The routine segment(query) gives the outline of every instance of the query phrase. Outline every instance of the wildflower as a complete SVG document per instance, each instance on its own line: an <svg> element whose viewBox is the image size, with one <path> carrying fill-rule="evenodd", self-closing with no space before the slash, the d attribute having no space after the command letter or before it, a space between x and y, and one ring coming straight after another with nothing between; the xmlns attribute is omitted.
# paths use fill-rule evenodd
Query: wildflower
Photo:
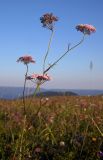
<svg viewBox="0 0 103 160"><path fill-rule="evenodd" d="M99 157L103 157L103 152L101 151L100 150L97 154Z"/></svg>
<svg viewBox="0 0 103 160"><path fill-rule="evenodd" d="M30 76L27 76L26 79L29 80L34 80L35 83L39 84L43 84L45 82L50 80L51 79L47 74L41 75L43 74L34 74Z"/></svg>
<svg viewBox="0 0 103 160"><path fill-rule="evenodd" d="M49 98L47 96L46 98L42 98L41 101L41 102L45 102L49 101Z"/></svg>
<svg viewBox="0 0 103 160"><path fill-rule="evenodd" d="M51 30L53 30L53 22L58 21L58 18L52 15L54 14L51 13L48 13L44 14L41 18L40 16L40 20L43 25L43 27L45 27Z"/></svg>
<svg viewBox="0 0 103 160"><path fill-rule="evenodd" d="M86 112L86 110L88 109L84 108L84 112Z"/></svg>
<svg viewBox="0 0 103 160"><path fill-rule="evenodd" d="M56 118L52 115L48 117L48 123L53 123L54 122L54 118Z"/></svg>
<svg viewBox="0 0 103 160"><path fill-rule="evenodd" d="M41 151L41 149L38 145L35 149L35 150L36 153L40 153Z"/></svg>
<svg viewBox="0 0 103 160"><path fill-rule="evenodd" d="M47 97L44 99L47 101L49 101L49 98Z"/></svg>
<svg viewBox="0 0 103 160"><path fill-rule="evenodd" d="M83 100L81 100L80 103L81 108L83 108L83 109L88 107L87 101Z"/></svg>
<svg viewBox="0 0 103 160"><path fill-rule="evenodd" d="M28 130L30 130L34 127L32 126L30 126L29 125Z"/></svg>
<svg viewBox="0 0 103 160"><path fill-rule="evenodd" d="M80 31L84 34L90 35L92 33L96 31L95 27L91 25L87 24L80 24L76 26L77 31Z"/></svg>
<svg viewBox="0 0 103 160"><path fill-rule="evenodd" d="M31 56L27 55L25 56L23 56L18 59L17 62L23 62L24 64L35 63L35 62Z"/></svg>
<svg viewBox="0 0 103 160"><path fill-rule="evenodd" d="M61 147L64 147L65 146L65 142L64 141L60 141L60 143L59 143Z"/></svg>
<svg viewBox="0 0 103 160"><path fill-rule="evenodd" d="M92 141L95 142L97 139L94 137L92 137Z"/></svg>

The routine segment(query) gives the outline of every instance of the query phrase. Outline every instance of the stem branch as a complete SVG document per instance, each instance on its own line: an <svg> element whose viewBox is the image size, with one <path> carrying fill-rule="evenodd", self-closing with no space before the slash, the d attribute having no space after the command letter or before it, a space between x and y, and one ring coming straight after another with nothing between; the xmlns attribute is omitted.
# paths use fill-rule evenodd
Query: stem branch
<svg viewBox="0 0 103 160"><path fill-rule="evenodd" d="M44 74L48 71L61 60L68 52L72 50L78 46L84 41L84 36L86 35L84 35L80 42L73 46L74 47L69 48L69 45L67 51L65 53L64 52L60 58L59 58L51 65L44 71Z"/></svg>

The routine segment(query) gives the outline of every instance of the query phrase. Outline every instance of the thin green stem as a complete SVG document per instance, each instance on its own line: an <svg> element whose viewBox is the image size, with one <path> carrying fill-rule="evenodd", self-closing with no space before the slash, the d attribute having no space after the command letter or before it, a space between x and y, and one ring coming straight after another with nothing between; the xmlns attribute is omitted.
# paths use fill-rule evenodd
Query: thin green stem
<svg viewBox="0 0 103 160"><path fill-rule="evenodd" d="M83 37L80 42L73 46L74 47L69 48L69 45L67 51L66 52L62 54L62 56L55 61L52 65L49 65L51 66L47 68L44 72L44 74L48 71L61 60L68 52L74 49L81 44L84 40L85 35L83 35Z"/></svg>
<svg viewBox="0 0 103 160"><path fill-rule="evenodd" d="M23 101L24 111L24 115L26 112L26 108L25 99L25 95L26 83L26 79L28 72L28 64L26 64L26 71L24 83L23 92Z"/></svg>
<svg viewBox="0 0 103 160"><path fill-rule="evenodd" d="M28 107L30 107L33 99L34 96L35 97L37 93L40 89L40 84L37 84L37 85L34 92L33 97L31 99L29 104Z"/></svg>
<svg viewBox="0 0 103 160"><path fill-rule="evenodd" d="M103 138L103 133L98 126L94 120L91 116L89 116L95 126Z"/></svg>
<svg viewBox="0 0 103 160"><path fill-rule="evenodd" d="M44 75L45 67L46 60L50 50L50 46L52 41L54 31L52 30L51 34L48 45L47 51L44 58L43 67L43 73Z"/></svg>
<svg viewBox="0 0 103 160"><path fill-rule="evenodd" d="M13 154L13 159L15 159L17 155L19 149L19 153L18 157L19 155L18 160L22 160L23 150L23 144L24 136L26 129L26 114L24 117L23 124L22 131L19 135L19 137L16 142L14 156Z"/></svg>
<svg viewBox="0 0 103 160"><path fill-rule="evenodd" d="M37 86L35 90L33 95L34 95L35 98L36 94L40 89L40 84L37 84Z"/></svg>

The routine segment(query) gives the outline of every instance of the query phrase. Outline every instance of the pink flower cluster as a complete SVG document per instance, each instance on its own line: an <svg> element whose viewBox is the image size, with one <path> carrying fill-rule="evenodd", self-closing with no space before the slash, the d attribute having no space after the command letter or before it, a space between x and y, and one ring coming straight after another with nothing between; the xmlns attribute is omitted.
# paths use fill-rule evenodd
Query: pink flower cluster
<svg viewBox="0 0 103 160"><path fill-rule="evenodd" d="M18 59L17 62L23 62L24 64L35 63L35 62L31 56L27 55L25 56L23 56Z"/></svg>
<svg viewBox="0 0 103 160"><path fill-rule="evenodd" d="M25 77L25 81L28 80L30 80L36 83L36 84L40 84L40 85L47 81L51 80L51 78L46 74L44 74L44 73L48 73L46 72L48 71L58 62L71 50L73 49L82 43L84 39L81 41L73 47L72 48L67 50L62 56L57 59L57 61L56 61L49 67L45 70L43 69L44 71L43 70L43 74L32 74L34 75L28 76L28 64L31 63L35 63L35 62L32 57L27 55L25 56L20 57L17 61L18 62L22 62L27 65L27 71ZM41 18L40 16L40 20L43 25L43 27L45 27L53 31L53 27L54 27L53 25L55 21L58 21L58 18L51 13L48 13L44 14ZM96 31L95 27L91 25L87 24L80 24L76 26L77 31L78 31L82 32L85 36L85 34L90 35L92 33ZM47 57L49 50L51 41L51 37L50 40L47 53L46 54L44 59L44 63L43 67L46 68L44 67L45 65L45 61Z"/></svg>
<svg viewBox="0 0 103 160"><path fill-rule="evenodd" d="M43 74L32 74L31 76L27 76L26 79L29 80L34 80L36 82L34 83L41 84L42 84L47 81L51 80L50 76L46 75L48 74L41 75Z"/></svg>
<svg viewBox="0 0 103 160"><path fill-rule="evenodd" d="M51 78L46 74L41 75L43 74L33 74L30 76L26 76L26 80L33 80L33 82L37 83L35 84L40 84L40 85L47 81L49 81ZM24 56L20 57L17 61L18 62L22 62L27 65L27 64L31 63L35 63L35 62L31 56Z"/></svg>
<svg viewBox="0 0 103 160"><path fill-rule="evenodd" d="M48 13L44 14L41 18L40 16L40 20L43 25L43 27L47 27L48 29L53 30L53 22L58 21L58 18L51 13Z"/></svg>
<svg viewBox="0 0 103 160"><path fill-rule="evenodd" d="M76 26L77 31L79 31L83 33L84 34L88 34L89 35L94 32L96 31L95 27L91 25L87 24L80 24Z"/></svg>

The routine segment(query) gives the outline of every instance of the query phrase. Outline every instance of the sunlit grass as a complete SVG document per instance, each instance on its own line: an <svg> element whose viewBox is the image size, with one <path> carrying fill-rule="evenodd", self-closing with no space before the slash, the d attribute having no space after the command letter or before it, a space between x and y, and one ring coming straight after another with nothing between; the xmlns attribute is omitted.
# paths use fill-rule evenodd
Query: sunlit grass
<svg viewBox="0 0 103 160"><path fill-rule="evenodd" d="M12 101L4 100L0 100L0 159L11 160L71 160L99 160L98 152L102 150L103 140L103 97L101 96L91 97L67 96L61 96L63 97L57 96L59 97L42 98L42 99L38 98L34 98L29 109L28 107L30 99L28 97L26 100L26 115L24 115L22 104L22 100L16 100Z"/></svg>

